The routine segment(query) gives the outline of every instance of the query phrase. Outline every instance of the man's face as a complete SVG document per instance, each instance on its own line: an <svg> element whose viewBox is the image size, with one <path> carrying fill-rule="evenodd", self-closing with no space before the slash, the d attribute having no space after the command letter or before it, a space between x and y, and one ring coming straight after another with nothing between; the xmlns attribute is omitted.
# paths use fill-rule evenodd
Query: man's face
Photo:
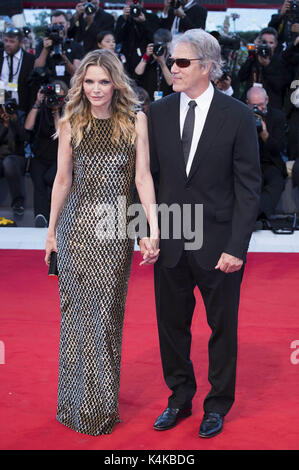
<svg viewBox="0 0 299 470"><path fill-rule="evenodd" d="M51 20L51 24L54 25L60 25L64 27L64 37L65 35L66 37L69 26L69 22L65 19L66 18L62 15L58 16L53 16Z"/></svg>
<svg viewBox="0 0 299 470"><path fill-rule="evenodd" d="M277 41L274 35L272 34L263 34L261 37L261 41L266 43L270 46L272 55L273 56L275 49L277 45Z"/></svg>
<svg viewBox="0 0 299 470"><path fill-rule="evenodd" d="M10 55L14 55L17 51L18 52L21 47L21 42L17 36L11 36L13 37L5 36L4 37L4 49L6 53Z"/></svg>
<svg viewBox="0 0 299 470"><path fill-rule="evenodd" d="M209 78L209 74L207 69L201 65L201 60L191 60L189 67L181 68L174 63L171 69L173 80L173 90L177 92L184 92L191 98L197 98L201 93L203 88L208 84ZM185 58L186 59L199 59L189 43L178 43L174 48L172 54L173 59Z"/></svg>
<svg viewBox="0 0 299 470"><path fill-rule="evenodd" d="M267 112L268 97L263 96L265 95L255 94L251 94L248 99L247 102L248 105L252 110L254 106L257 106L261 112L265 113Z"/></svg>

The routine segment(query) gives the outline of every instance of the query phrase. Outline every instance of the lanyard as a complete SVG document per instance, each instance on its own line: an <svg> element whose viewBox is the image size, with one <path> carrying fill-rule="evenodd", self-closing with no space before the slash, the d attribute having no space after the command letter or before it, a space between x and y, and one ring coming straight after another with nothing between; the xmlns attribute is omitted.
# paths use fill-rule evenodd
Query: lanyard
<svg viewBox="0 0 299 470"><path fill-rule="evenodd" d="M14 77L18 75L22 61L23 56L23 52L22 50L20 60L19 58L17 69L15 73L13 73L13 60L14 54L13 56L6 56L7 61L9 70L9 82L12 82ZM9 57L10 57L10 61L9 62Z"/></svg>

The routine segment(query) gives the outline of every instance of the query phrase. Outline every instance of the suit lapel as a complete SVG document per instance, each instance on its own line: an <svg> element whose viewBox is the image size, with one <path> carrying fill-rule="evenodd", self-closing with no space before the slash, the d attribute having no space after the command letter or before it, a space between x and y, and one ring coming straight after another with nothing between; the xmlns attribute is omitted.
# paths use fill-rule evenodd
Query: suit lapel
<svg viewBox="0 0 299 470"><path fill-rule="evenodd" d="M196 172L201 161L201 157L207 153L211 144L217 136L224 122L225 118L224 108L226 108L226 104L223 99L222 93L215 88L214 94L206 119L198 145L194 157L190 171L188 176L188 180L190 180Z"/></svg>

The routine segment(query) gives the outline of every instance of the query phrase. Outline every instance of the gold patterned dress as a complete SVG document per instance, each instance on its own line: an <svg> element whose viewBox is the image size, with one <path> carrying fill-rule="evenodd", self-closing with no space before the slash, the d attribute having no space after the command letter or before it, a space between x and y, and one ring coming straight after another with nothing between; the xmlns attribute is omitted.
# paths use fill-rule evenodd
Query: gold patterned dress
<svg viewBox="0 0 299 470"><path fill-rule="evenodd" d="M128 206L133 203L135 166L135 147L121 138L116 146L111 140L112 128L112 119L98 119L93 117L90 132L84 131L83 139L78 147L73 149L73 181L69 196L62 211L57 228L57 237L59 285L61 316L57 420L75 431L91 435L110 434L115 423L120 422L118 406L121 356L122 332L127 291L135 240L124 236L127 220L125 216Z"/></svg>

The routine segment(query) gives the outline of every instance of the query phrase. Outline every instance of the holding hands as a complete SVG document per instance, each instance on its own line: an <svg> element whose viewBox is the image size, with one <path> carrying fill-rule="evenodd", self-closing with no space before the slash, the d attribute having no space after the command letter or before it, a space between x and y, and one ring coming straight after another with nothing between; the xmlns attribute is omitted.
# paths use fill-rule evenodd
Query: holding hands
<svg viewBox="0 0 299 470"><path fill-rule="evenodd" d="M155 263L158 259L160 250L159 249L159 238L158 236L156 237L146 237L141 239L139 244L140 248L141 255L143 256L143 260L140 264L140 266L145 265L150 265Z"/></svg>

